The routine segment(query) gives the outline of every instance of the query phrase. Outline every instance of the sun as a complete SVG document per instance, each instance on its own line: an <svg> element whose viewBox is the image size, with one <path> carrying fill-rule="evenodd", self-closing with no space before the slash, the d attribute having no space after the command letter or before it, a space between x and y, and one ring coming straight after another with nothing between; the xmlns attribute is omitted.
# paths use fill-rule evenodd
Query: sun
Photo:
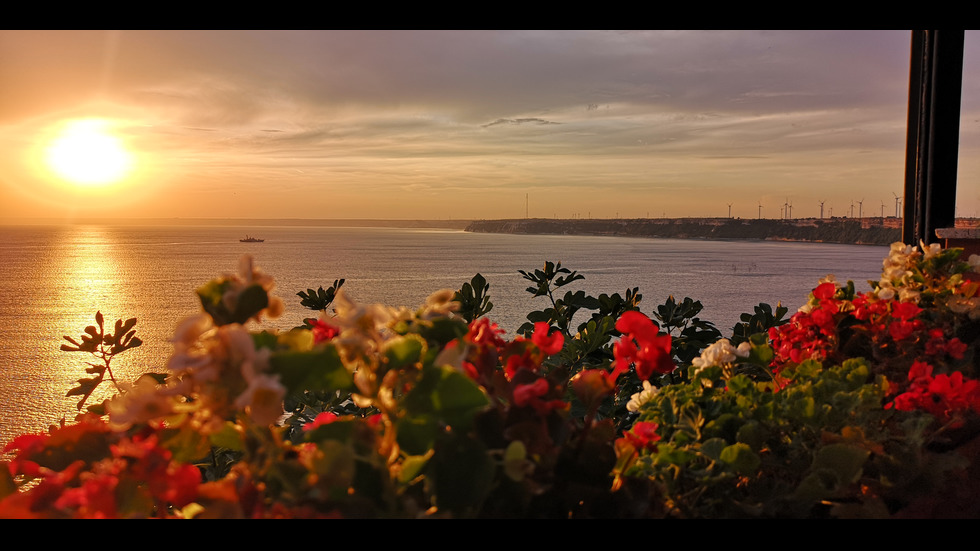
<svg viewBox="0 0 980 551"><path fill-rule="evenodd" d="M112 134L109 122L102 119L79 119L67 123L47 148L45 159L46 165L59 177L71 183L81 186L100 186L115 183L125 178L133 166L133 157L120 139Z"/></svg>

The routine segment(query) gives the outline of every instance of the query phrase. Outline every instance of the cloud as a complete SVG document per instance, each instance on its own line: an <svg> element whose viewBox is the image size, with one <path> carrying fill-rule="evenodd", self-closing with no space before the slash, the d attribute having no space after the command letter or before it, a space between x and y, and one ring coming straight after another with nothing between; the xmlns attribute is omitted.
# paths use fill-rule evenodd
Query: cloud
<svg viewBox="0 0 980 551"><path fill-rule="evenodd" d="M700 186L743 186L746 194L781 185L795 169L799 188L835 185L842 196L861 183L846 175L898 168L867 183L882 198L901 188L901 177L908 84L909 31L272 31L127 30L123 31L0 31L0 142L7 156L50 123L71 115L106 116L124 121L128 138L171 174L167 186L217 185L218 178L259 189L263 180L288 189L375 190L383 197L387 184L424 195L429 190L519 189L526 185L623 190L617 197L648 190L687 192ZM964 73L964 112L980 107L980 78L970 69ZM980 142L980 125L970 121L962 126L963 144ZM967 58L980 52L977 44L968 41ZM397 211L398 201L384 207Z"/></svg>
<svg viewBox="0 0 980 551"><path fill-rule="evenodd" d="M490 123L482 125L484 128L501 125L526 125L530 124L537 125L545 125L562 124L557 122L545 120L539 118L532 117L528 118L509 119L501 118Z"/></svg>

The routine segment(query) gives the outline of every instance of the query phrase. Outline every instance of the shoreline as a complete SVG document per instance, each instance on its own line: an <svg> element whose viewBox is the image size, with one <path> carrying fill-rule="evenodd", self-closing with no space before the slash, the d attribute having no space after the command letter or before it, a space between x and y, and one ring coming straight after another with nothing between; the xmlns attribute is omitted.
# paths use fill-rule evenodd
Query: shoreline
<svg viewBox="0 0 980 551"><path fill-rule="evenodd" d="M872 245L888 245L901 239L901 218L832 219L794 219L784 220L723 218L629 219L527 219L474 221L465 231L480 233L494 233L662 238L678 239L805 242Z"/></svg>

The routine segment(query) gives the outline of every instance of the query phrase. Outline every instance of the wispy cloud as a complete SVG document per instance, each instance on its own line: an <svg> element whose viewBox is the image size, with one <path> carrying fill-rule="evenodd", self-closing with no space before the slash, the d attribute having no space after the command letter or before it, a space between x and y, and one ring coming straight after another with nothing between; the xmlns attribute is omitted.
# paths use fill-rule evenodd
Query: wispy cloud
<svg viewBox="0 0 980 551"><path fill-rule="evenodd" d="M594 208L645 213L652 202L679 215L708 215L719 210L705 190L723 189L739 195L747 216L755 213L760 196L791 193L800 196L800 205L834 197L843 205L857 186L885 199L901 189L908 82L909 31L0 31L0 166L19 203L6 212L43 212L31 195L50 194L52 188L19 160L45 128L68 116L104 116L120 121L120 130L149 166L140 183L155 200L126 207L133 215L203 213L217 201L243 216L309 217L325 211L308 199L321 193L330 204L343 199L348 216L438 217L455 208L455 217L513 216L513 195L532 187L565 213ZM963 146L980 147L980 77L965 71ZM967 61L980 52L968 39Z"/></svg>

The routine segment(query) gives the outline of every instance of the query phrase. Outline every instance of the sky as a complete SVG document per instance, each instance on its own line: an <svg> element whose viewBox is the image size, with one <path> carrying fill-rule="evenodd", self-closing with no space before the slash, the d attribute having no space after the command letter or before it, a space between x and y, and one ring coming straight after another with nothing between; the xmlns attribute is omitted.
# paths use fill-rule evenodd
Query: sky
<svg viewBox="0 0 980 551"><path fill-rule="evenodd" d="M0 30L0 222L85 218L317 218L428 219L710 217L894 216L903 192L910 42L910 30L838 31L588 31L428 31ZM980 206L980 40L970 30L966 33L957 216L978 216ZM89 146L107 140L123 148L115 181L84 183L79 173L54 162L54 146L79 119L103 132L75 139ZM89 148L74 160L93 171L114 166L114 159Z"/></svg>

